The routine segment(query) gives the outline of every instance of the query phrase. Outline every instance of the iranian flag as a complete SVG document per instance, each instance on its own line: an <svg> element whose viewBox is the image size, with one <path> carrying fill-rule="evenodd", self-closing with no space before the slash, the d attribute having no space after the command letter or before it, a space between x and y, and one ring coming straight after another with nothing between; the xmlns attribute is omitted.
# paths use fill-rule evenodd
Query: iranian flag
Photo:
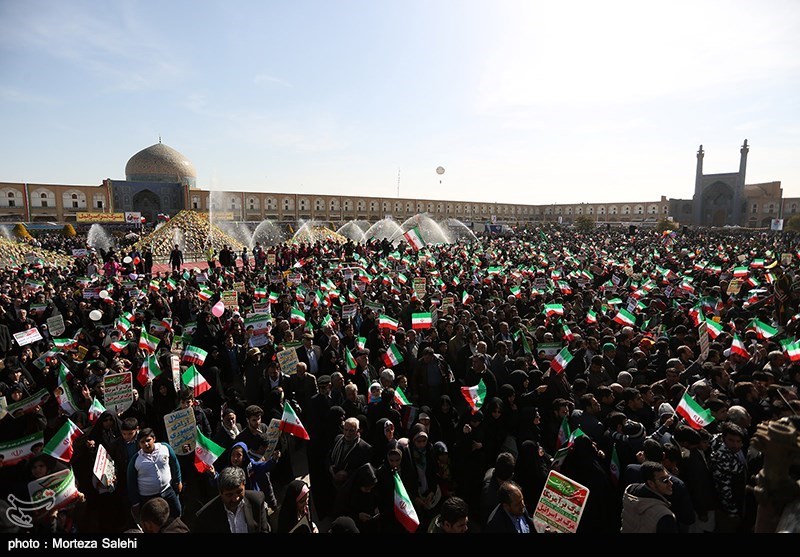
<svg viewBox="0 0 800 557"><path fill-rule="evenodd" d="M198 294L198 298L202 301L207 301L211 299L213 295L213 291L207 287L201 284Z"/></svg>
<svg viewBox="0 0 800 557"><path fill-rule="evenodd" d="M166 285L168 290L171 291L175 291L177 288L177 283L174 279L174 278L170 277L167 281Z"/></svg>
<svg viewBox="0 0 800 557"><path fill-rule="evenodd" d="M467 289L462 292L462 298L461 300L464 305L468 304L472 298L472 296L468 293Z"/></svg>
<svg viewBox="0 0 800 557"><path fill-rule="evenodd" d="M73 454L73 444L76 439L82 435L82 432L68 417L66 422L50 440L45 445L42 452L65 462L69 462Z"/></svg>
<svg viewBox="0 0 800 557"><path fill-rule="evenodd" d="M568 342L569 342L573 341L575 337L574 335L570 329L566 324L563 324L563 338Z"/></svg>
<svg viewBox="0 0 800 557"><path fill-rule="evenodd" d="M194 396L197 397L210 389L210 385L200 373L196 369L194 365L191 365L182 375L183 384L193 389Z"/></svg>
<svg viewBox="0 0 800 557"><path fill-rule="evenodd" d="M121 351L131 342L129 341L115 341L110 344L110 349L116 353L122 352Z"/></svg>
<svg viewBox="0 0 800 557"><path fill-rule="evenodd" d="M615 443L612 450L611 459L609 465L609 469L610 475L612 482L615 486L619 485L621 474L620 463L619 458L616 447Z"/></svg>
<svg viewBox="0 0 800 557"><path fill-rule="evenodd" d="M774 336L778 333L778 330L763 322L757 319L753 319L749 326L752 327L756 330L757 335L759 339L768 339Z"/></svg>
<svg viewBox="0 0 800 557"><path fill-rule="evenodd" d="M516 297L514 298L520 299L522 296L521 287L519 286L514 286L510 288L510 293Z"/></svg>
<svg viewBox="0 0 800 557"><path fill-rule="evenodd" d="M352 354L349 349L350 348L345 347L344 361L346 369L348 374L355 375L357 367L357 364Z"/></svg>
<svg viewBox="0 0 800 557"><path fill-rule="evenodd" d="M220 446L210 439L203 435L198 426L194 464L198 472L202 474L210 470L216 460L225 452L224 448Z"/></svg>
<svg viewBox="0 0 800 557"><path fill-rule="evenodd" d="M280 295L276 292L270 291L269 294L269 300L270 304L274 304L278 302Z"/></svg>
<svg viewBox="0 0 800 557"><path fill-rule="evenodd" d="M468 387L465 386L460 389L462 394L470 406L474 415L482 406L486 398L486 387L482 378L476 386Z"/></svg>
<svg viewBox="0 0 800 557"><path fill-rule="evenodd" d="M131 327L131 322L124 316L120 316L116 323L116 329L120 331L124 334L128 332Z"/></svg>
<svg viewBox="0 0 800 557"><path fill-rule="evenodd" d="M545 304L544 311L547 317L554 315L563 316L564 314L564 308L562 304Z"/></svg>
<svg viewBox="0 0 800 557"><path fill-rule="evenodd" d="M77 345L78 343L77 339L65 338L67 339L57 338L53 338L53 343L56 348L64 350L67 350Z"/></svg>
<svg viewBox="0 0 800 557"><path fill-rule="evenodd" d="M311 440L305 428L298 417L295 413L288 401L285 401L283 413L280 422L279 429L293 436L306 440Z"/></svg>
<svg viewBox="0 0 800 557"><path fill-rule="evenodd" d="M676 409L676 413L683 417L693 429L701 429L712 422L714 418L711 414L710 410L704 408L685 392L681 400Z"/></svg>
<svg viewBox="0 0 800 557"><path fill-rule="evenodd" d="M150 353L154 353L160 341L158 337L148 334L145 330L142 329L138 345L138 348L142 349Z"/></svg>
<svg viewBox="0 0 800 557"><path fill-rule="evenodd" d="M395 343L392 343L387 350L387 352L383 354L383 361L386 365L386 367L392 367L400 364L404 359L400 352Z"/></svg>
<svg viewBox="0 0 800 557"><path fill-rule="evenodd" d="M415 252L418 251L426 245L417 226L415 226L404 233L404 237L414 250Z"/></svg>
<svg viewBox="0 0 800 557"><path fill-rule="evenodd" d="M142 363L137 374L137 381L143 386L157 377L162 373L162 371L156 359L153 355L149 355Z"/></svg>
<svg viewBox="0 0 800 557"><path fill-rule="evenodd" d="M363 350L366 348L366 337L359 336L357 337L356 338L356 345L358 349Z"/></svg>
<svg viewBox="0 0 800 557"><path fill-rule="evenodd" d="M709 319L705 321L705 322L709 336L713 339L716 339L724 330L723 326L715 321Z"/></svg>
<svg viewBox="0 0 800 557"><path fill-rule="evenodd" d="M395 389L394 402L400 406L407 406L412 404L407 398L405 394L398 385Z"/></svg>
<svg viewBox="0 0 800 557"><path fill-rule="evenodd" d="M412 329L430 329L432 326L432 315L429 311L428 313L412 313Z"/></svg>
<svg viewBox="0 0 800 557"><path fill-rule="evenodd" d="M99 418L106 409L95 397L92 401L92 403L88 410L88 417L90 424L94 424Z"/></svg>
<svg viewBox="0 0 800 557"><path fill-rule="evenodd" d="M395 517L405 528L408 532L412 533L416 531L419 526L419 520L416 511L411 502L398 472L394 472L394 507Z"/></svg>
<svg viewBox="0 0 800 557"><path fill-rule="evenodd" d="M731 352L745 358L750 358L750 353L748 352L738 334L734 332L733 336L733 340L730 348Z"/></svg>
<svg viewBox="0 0 800 557"><path fill-rule="evenodd" d="M378 324L378 328L387 328L395 332L398 328L398 321L386 315L383 314L379 316Z"/></svg>
<svg viewBox="0 0 800 557"><path fill-rule="evenodd" d="M303 325L306 323L306 318L304 312L295 306L291 310L290 321L293 325L295 323Z"/></svg>
<svg viewBox="0 0 800 557"><path fill-rule="evenodd" d="M556 443L556 448L557 450L561 447L566 445L570 439L571 433L568 421L568 417L564 416L562 420L561 424L559 428Z"/></svg>
<svg viewBox="0 0 800 557"><path fill-rule="evenodd" d="M254 289L254 296L256 299L260 299L267 298L268 294L267 293L267 289L265 288L258 288Z"/></svg>
<svg viewBox="0 0 800 557"><path fill-rule="evenodd" d="M634 315L624 308L619 308L618 312L613 319L613 321L625 326L632 326L635 324L636 318Z"/></svg>
<svg viewBox="0 0 800 557"><path fill-rule="evenodd" d="M190 345L186 345L183 356L181 361L186 361L199 366L203 365L207 356L207 352L201 348Z"/></svg>
<svg viewBox="0 0 800 557"><path fill-rule="evenodd" d="M747 267L745 266L738 266L733 269L733 273L734 277L739 278L743 278L747 276L749 272Z"/></svg>
<svg viewBox="0 0 800 557"><path fill-rule="evenodd" d="M585 321L589 324L596 324L597 322L597 316L595 310L591 309L587 312L587 313Z"/></svg>
<svg viewBox="0 0 800 557"><path fill-rule="evenodd" d="M149 287L151 290L158 291L160 290L160 281L156 279L154 279L149 283Z"/></svg>
<svg viewBox="0 0 800 557"><path fill-rule="evenodd" d="M793 341L788 339L779 341L784 351L792 362L800 361L800 341L796 340Z"/></svg>
<svg viewBox="0 0 800 557"><path fill-rule="evenodd" d="M550 367L559 375L566 367L572 359L573 355L569 352L568 347L565 346L555 357L551 362Z"/></svg>

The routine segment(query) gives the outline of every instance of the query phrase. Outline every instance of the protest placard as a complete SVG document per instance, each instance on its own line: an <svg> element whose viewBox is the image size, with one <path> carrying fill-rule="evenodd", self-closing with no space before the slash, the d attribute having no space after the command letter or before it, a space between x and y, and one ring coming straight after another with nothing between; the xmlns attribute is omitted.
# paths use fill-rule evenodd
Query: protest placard
<svg viewBox="0 0 800 557"><path fill-rule="evenodd" d="M289 375L292 375L296 373L296 366L298 362L298 357L296 352L292 347L275 353L279 364L280 370Z"/></svg>
<svg viewBox="0 0 800 557"><path fill-rule="evenodd" d="M59 312L47 319L46 323L51 336L56 337L64 333L65 329L65 325L63 317Z"/></svg>
<svg viewBox="0 0 800 557"><path fill-rule="evenodd" d="M104 446L101 444L97 444L97 452L93 468L93 473L96 479L100 482L103 487L108 488L116 483L116 472L114 463Z"/></svg>
<svg viewBox="0 0 800 557"><path fill-rule="evenodd" d="M37 327L31 327L33 328L22 331L13 334L13 336L18 345L21 347L40 340L43 338Z"/></svg>
<svg viewBox="0 0 800 557"><path fill-rule="evenodd" d="M196 425L194 412L193 408L189 407L190 408L180 409L164 416L164 420L169 444L178 456L186 455L194 451L196 446Z"/></svg>
<svg viewBox="0 0 800 557"><path fill-rule="evenodd" d="M129 408L132 404L134 400L132 375L131 371L122 373L105 375L103 381L105 388L104 405L108 411L116 414L120 414Z"/></svg>
<svg viewBox="0 0 800 557"><path fill-rule="evenodd" d="M29 397L14 403L7 405L6 412L12 416L17 417L23 414L31 412L50 398L50 394L44 387Z"/></svg>
<svg viewBox="0 0 800 557"><path fill-rule="evenodd" d="M548 531L554 533L576 533L589 493L589 489L554 470L551 470L532 517L536 530L541 533Z"/></svg>

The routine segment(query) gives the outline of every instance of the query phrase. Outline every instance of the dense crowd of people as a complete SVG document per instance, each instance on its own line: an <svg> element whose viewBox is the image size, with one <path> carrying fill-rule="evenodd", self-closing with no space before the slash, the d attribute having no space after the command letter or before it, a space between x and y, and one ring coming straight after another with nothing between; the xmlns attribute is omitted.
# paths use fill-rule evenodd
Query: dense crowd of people
<svg viewBox="0 0 800 557"><path fill-rule="evenodd" d="M753 533L757 506L752 490L764 459L751 441L759 423L798 416L800 375L796 283L798 239L789 234L763 232L604 230L585 232L555 225L449 244L425 245L381 241L256 246L248 253L209 253L205 264L190 266L176 254L162 272L153 268L152 256L129 247L87 252L68 268L35 261L0 270L0 395L5 397L0 424L0 496L6 509L34 497L30 486L49 476L61 479L54 508L31 511L31 520L6 524L7 530L32 533L207 532L479 532L536 533L533 515L551 469L589 489L577 533L688 532ZM171 415L191 407L198 434L190 447L171 446ZM133 396L115 413L125 393L114 387L114 402L107 400L108 377L131 372ZM43 236L34 241L63 250L86 247L85 240ZM397 511L398 480L410 502L417 524L410 526ZM114 463L115 479L98 476L96 462L106 456ZM308 436L307 441L283 427L288 410Z"/></svg>

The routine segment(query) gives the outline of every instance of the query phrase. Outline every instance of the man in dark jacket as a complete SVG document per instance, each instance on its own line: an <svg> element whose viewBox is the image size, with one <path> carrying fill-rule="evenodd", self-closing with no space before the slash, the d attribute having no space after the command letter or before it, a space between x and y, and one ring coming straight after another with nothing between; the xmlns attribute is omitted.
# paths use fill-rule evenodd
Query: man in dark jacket
<svg viewBox="0 0 800 557"><path fill-rule="evenodd" d="M669 498L672 494L672 479L662 464L657 462L645 461L641 466L641 472L645 483L635 483L628 486L625 490L623 497L622 524L621 533L678 533L678 528L675 516L670 509Z"/></svg>
<svg viewBox="0 0 800 557"><path fill-rule="evenodd" d="M211 533L269 533L270 529L264 495L262 492L246 490L245 485L246 478L244 470L234 465L221 470L218 481L219 495L210 501L197 512L194 528L196 532ZM234 516L229 518L229 512Z"/></svg>
<svg viewBox="0 0 800 557"><path fill-rule="evenodd" d="M526 509L523 493L519 485L512 481L507 481L500 486L498 493L498 504L494 509L489 517L485 530L486 533L508 533L513 534L536 533L532 520Z"/></svg>

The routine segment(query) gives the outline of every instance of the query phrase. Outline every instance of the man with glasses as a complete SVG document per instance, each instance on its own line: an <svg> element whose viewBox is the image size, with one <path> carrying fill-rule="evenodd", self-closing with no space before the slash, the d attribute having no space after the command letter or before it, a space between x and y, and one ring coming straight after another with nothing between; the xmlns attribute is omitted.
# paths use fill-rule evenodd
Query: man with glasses
<svg viewBox="0 0 800 557"><path fill-rule="evenodd" d="M641 472L645 483L635 483L628 486L625 490L623 498L622 523L621 533L678 533L678 528L675 516L670 509L669 499L673 492L672 480L662 463L646 461L641 464Z"/></svg>

